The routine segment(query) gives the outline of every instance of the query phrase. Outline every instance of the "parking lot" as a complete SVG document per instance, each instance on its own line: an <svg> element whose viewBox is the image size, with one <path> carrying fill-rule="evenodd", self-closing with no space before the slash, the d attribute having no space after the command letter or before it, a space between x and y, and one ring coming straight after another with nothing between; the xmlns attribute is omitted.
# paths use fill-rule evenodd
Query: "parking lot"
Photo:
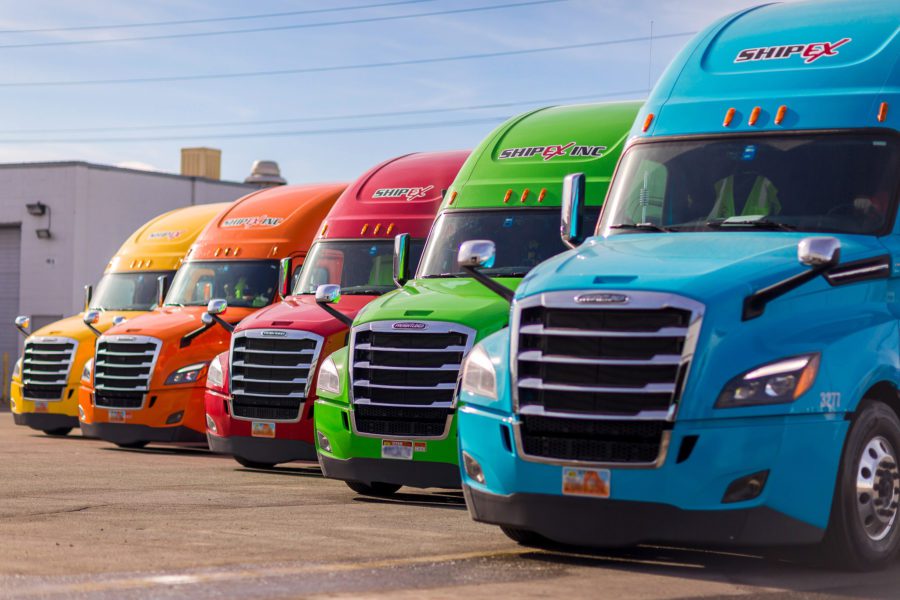
<svg viewBox="0 0 900 600"><path fill-rule="evenodd" d="M12 424L7 413L0 418L0 482L0 597L158 598L163 597L417 597L501 597L716 598L896 598L900 587L900 567L876 574L844 574L736 553L656 547L594 552L525 549L507 540L499 530L470 521L459 492L414 491L383 500L357 496L342 483L322 479L316 466L299 464L262 473L243 469L232 460L197 449L153 448L131 452L77 436L55 440Z"/></svg>

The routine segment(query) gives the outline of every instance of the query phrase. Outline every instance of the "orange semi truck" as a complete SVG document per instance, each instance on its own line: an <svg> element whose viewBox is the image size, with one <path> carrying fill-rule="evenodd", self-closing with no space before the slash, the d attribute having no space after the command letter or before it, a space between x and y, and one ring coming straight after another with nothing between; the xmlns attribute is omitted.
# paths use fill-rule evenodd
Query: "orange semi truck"
<svg viewBox="0 0 900 600"><path fill-rule="evenodd" d="M92 324L95 331L103 332L120 320L133 318L153 309L159 302L159 279L164 278L170 282L190 246L208 223L226 207L226 202L185 207L167 212L147 222L129 237L109 262L95 290L90 286L85 287L85 311L97 312ZM15 423L45 432L50 435L65 435L78 425L78 393L83 367L94 355L96 335L85 326L83 313L56 321L29 334L30 317L21 316L16 319L16 325L26 336L23 355L16 363L11 386L11 407Z"/></svg>
<svg viewBox="0 0 900 600"><path fill-rule="evenodd" d="M228 349L233 326L249 314L282 298L289 290L293 273L302 263L323 218L347 185L343 184L322 184L271 188L255 192L236 201L209 224L189 250L184 263L178 271L161 307L109 330L97 340L96 361L88 364L82 375L80 399L82 430L88 435L109 441L121 447L138 448L152 442L206 443L204 397L207 366L216 355ZM218 307L209 306L214 298Z"/></svg>

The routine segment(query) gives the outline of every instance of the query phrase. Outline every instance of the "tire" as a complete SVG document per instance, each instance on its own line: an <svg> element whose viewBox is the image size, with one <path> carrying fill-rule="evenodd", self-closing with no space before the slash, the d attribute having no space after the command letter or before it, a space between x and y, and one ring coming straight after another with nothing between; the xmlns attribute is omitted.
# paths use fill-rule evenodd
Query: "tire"
<svg viewBox="0 0 900 600"><path fill-rule="evenodd" d="M376 482L369 484L357 481L346 481L347 486L358 494L379 497L391 496L401 488L401 485Z"/></svg>
<svg viewBox="0 0 900 600"><path fill-rule="evenodd" d="M848 434L841 460L829 523L823 543L824 558L828 564L842 569L861 571L882 569L892 562L900 549L900 516L897 511L900 497L900 420L892 409L879 401L863 400ZM862 492L857 491L858 479L866 484Z"/></svg>
<svg viewBox="0 0 900 600"><path fill-rule="evenodd" d="M541 548L552 544L548 539L530 530L504 526L499 527L505 535L513 541L524 546Z"/></svg>
<svg viewBox="0 0 900 600"><path fill-rule="evenodd" d="M272 469L275 465L275 463L266 463L254 461L242 457L236 456L232 457L241 465L246 468L252 469L267 470Z"/></svg>
<svg viewBox="0 0 900 600"><path fill-rule="evenodd" d="M128 449L141 449L145 447L150 442L146 441L134 441L136 442L116 443L119 448Z"/></svg>
<svg viewBox="0 0 900 600"><path fill-rule="evenodd" d="M72 427L62 427L53 429L43 430L46 435L57 437L63 437L68 435L73 429Z"/></svg>

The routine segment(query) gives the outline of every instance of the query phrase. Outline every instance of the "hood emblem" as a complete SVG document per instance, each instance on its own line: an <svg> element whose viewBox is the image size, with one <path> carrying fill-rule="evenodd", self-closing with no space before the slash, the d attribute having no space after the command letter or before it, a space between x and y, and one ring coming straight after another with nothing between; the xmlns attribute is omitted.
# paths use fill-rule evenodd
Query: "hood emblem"
<svg viewBox="0 0 900 600"><path fill-rule="evenodd" d="M579 304L627 304L630 300L629 296L623 294L601 293L588 293L584 294L581 294L575 297L575 302Z"/></svg>
<svg viewBox="0 0 900 600"><path fill-rule="evenodd" d="M266 330L261 333L262 336L271 337L282 337L286 336L286 332L281 330Z"/></svg>
<svg viewBox="0 0 900 600"><path fill-rule="evenodd" d="M392 325L392 328L396 330L421 330L426 328L428 326L424 323L420 322L397 322Z"/></svg>
<svg viewBox="0 0 900 600"><path fill-rule="evenodd" d="M136 341L136 337L130 337L122 336L118 338L118 341L129 342Z"/></svg>

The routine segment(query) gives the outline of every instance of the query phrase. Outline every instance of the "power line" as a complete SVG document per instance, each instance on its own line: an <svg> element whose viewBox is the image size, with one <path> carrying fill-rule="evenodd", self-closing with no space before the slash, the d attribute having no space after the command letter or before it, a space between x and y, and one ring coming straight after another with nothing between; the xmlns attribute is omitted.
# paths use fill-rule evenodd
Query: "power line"
<svg viewBox="0 0 900 600"><path fill-rule="evenodd" d="M164 130L179 129L195 129L229 127L242 127L254 125L277 125L293 123L392 117L409 116L501 108L530 105L545 105L561 102L571 102L621 96L637 96L647 94L645 89L558 97L523 100L475 105L394 111L345 114L338 115L271 119L267 120L210 122L187 124L166 124L135 126L119 126L84 128L21 129L11 130L0 130L0 134L69 133Z"/></svg>
<svg viewBox="0 0 900 600"><path fill-rule="evenodd" d="M150 83L262 77L383 68L473 60L571 50L648 41L648 36L535 48L453 56L331 66L215 74L202 74L133 78L59 81L0 82L0 88L60 87ZM655 40L690 36L697 32L681 32L654 36Z"/></svg>
<svg viewBox="0 0 900 600"><path fill-rule="evenodd" d="M204 135L202 139L228 139L274 137L292 137L322 135L334 135L346 133L358 133L403 130L416 129L428 129L502 122L509 117L503 116L498 116L454 121L427 122L347 128L313 129L305 130L241 133ZM60 139L0 139L0 144L35 144L102 143L135 142L174 141L182 140L189 136L150 136L127 138L120 137L104 138Z"/></svg>
<svg viewBox="0 0 900 600"><path fill-rule="evenodd" d="M414 14L381 16L325 22L284 25L227 30L212 31L112 38L89 40L70 40L0 45L0 49L19 49L23 48L89 45L124 42L145 41L217 36L328 27L342 25L370 23L467 13L487 11L566 2L571 0L528 0L528 1L486 6L451 9Z"/></svg>
<svg viewBox="0 0 900 600"><path fill-rule="evenodd" d="M356 10L432 2L437 0L397 0L395 1L349 6L270 13L196 19L116 24L106 25L90 25L63 27L14 29L10 30L0 30L0 34L61 33L59 32L98 30L143 28L150 27L194 24L274 18L338 12L346 12Z"/></svg>

